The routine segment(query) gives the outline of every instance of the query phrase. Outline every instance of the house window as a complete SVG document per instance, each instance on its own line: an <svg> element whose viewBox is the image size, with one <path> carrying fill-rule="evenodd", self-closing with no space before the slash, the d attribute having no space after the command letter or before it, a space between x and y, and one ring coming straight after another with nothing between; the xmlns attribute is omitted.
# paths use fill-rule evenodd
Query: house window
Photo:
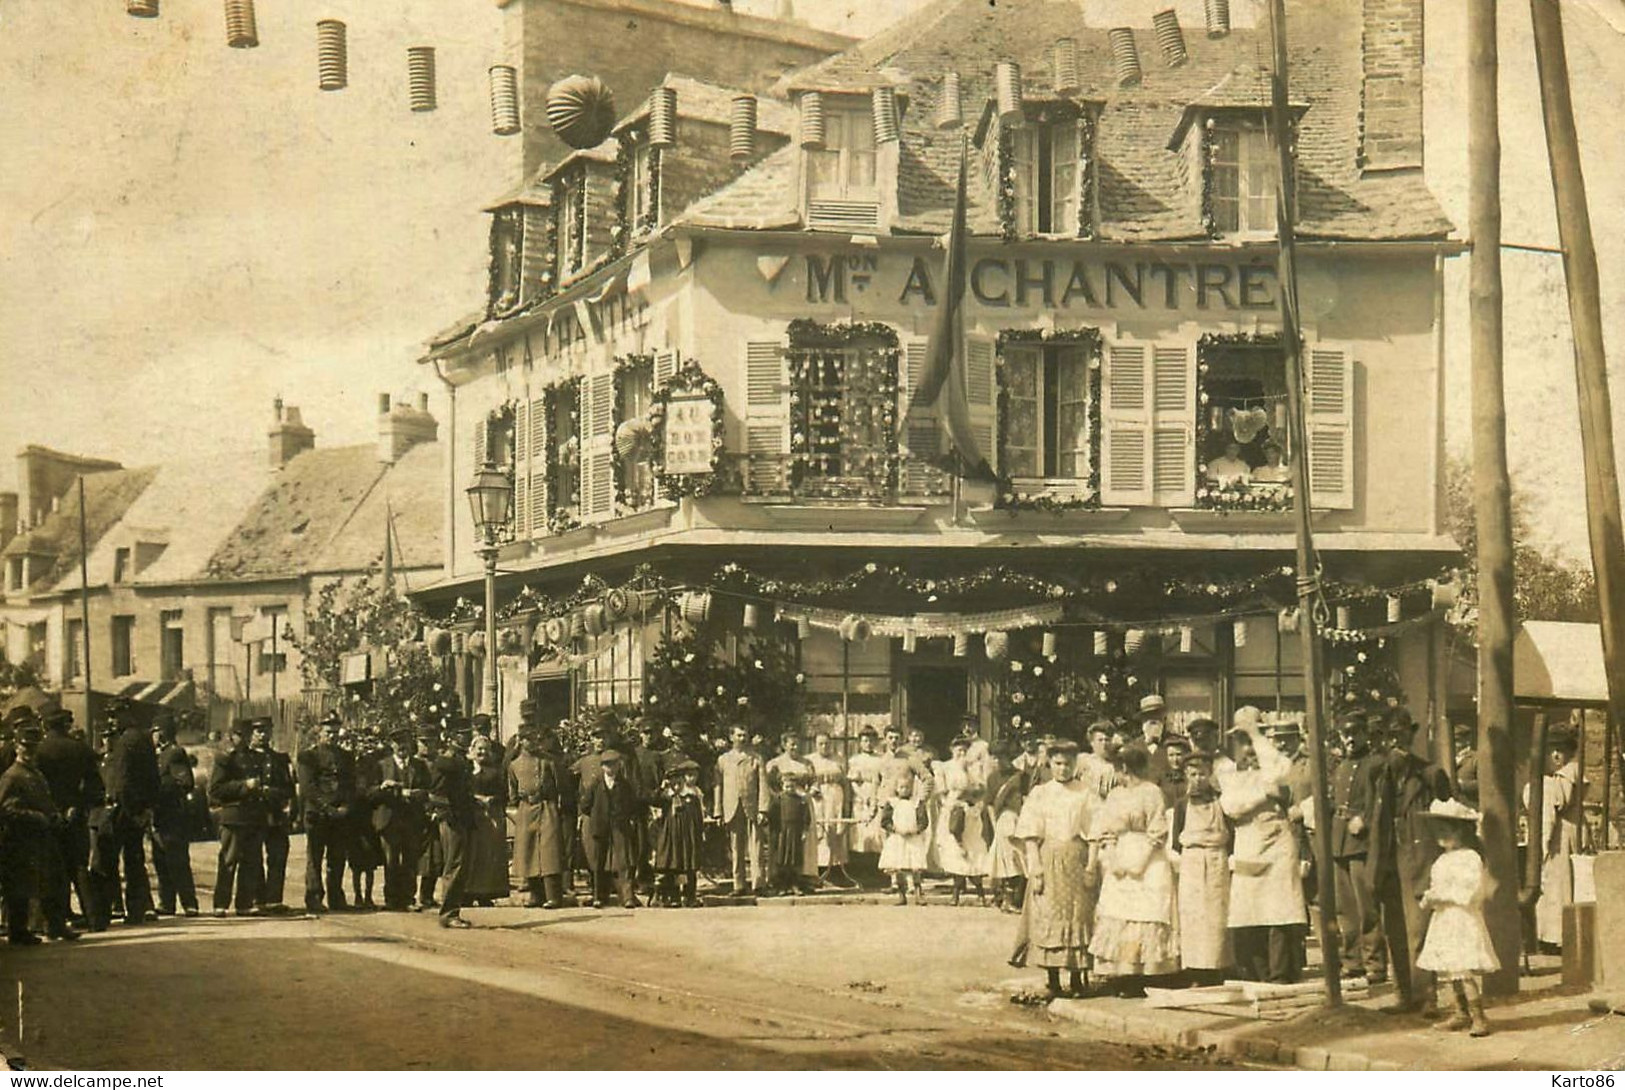
<svg viewBox="0 0 1625 1090"><path fill-rule="evenodd" d="M131 549L127 547L119 547L115 549L113 583L121 583L126 582L131 573Z"/></svg>
<svg viewBox="0 0 1625 1090"><path fill-rule="evenodd" d="M26 557L16 556L8 559L7 568L7 588L11 591L19 591L25 588L25 571Z"/></svg>
<svg viewBox="0 0 1625 1090"><path fill-rule="evenodd" d="M64 682L70 682L83 677L84 672L83 643L84 628L83 619L69 618L65 627Z"/></svg>
<svg viewBox="0 0 1625 1090"><path fill-rule="evenodd" d="M1276 230L1276 180L1279 166L1266 129L1262 124L1237 122L1218 126L1214 129L1208 180L1214 226L1221 234L1273 234Z"/></svg>
<svg viewBox="0 0 1625 1090"><path fill-rule="evenodd" d="M897 360L896 348L875 337L850 337L835 345L792 345L790 353L790 429L792 437L792 491L802 495L832 498L881 499L894 488L897 462L895 453Z"/></svg>
<svg viewBox="0 0 1625 1090"><path fill-rule="evenodd" d="M578 697L583 705L594 707L638 705L643 699L645 649L655 647L663 639L659 623L650 625L620 625L604 636L589 642L589 651L580 664Z"/></svg>
<svg viewBox="0 0 1625 1090"><path fill-rule="evenodd" d="M223 695L226 691L237 691L236 674L237 659L234 653L235 642L232 632L232 611L230 607L213 607L208 610L206 635L208 660L208 686L211 693Z"/></svg>
<svg viewBox="0 0 1625 1090"><path fill-rule="evenodd" d="M133 640L135 625L135 617L127 615L121 615L112 617L111 629L112 672L115 677L126 677L135 673L135 664L133 656Z"/></svg>
<svg viewBox="0 0 1625 1090"><path fill-rule="evenodd" d="M824 146L806 150L808 217L810 225L840 229L877 228L879 215L876 148L872 115L865 104L865 110L831 108L827 114Z"/></svg>
<svg viewBox="0 0 1625 1090"><path fill-rule="evenodd" d="M1080 155L1078 122L1071 119L1047 124L1030 124L1013 132L1014 169L1017 195L1018 230L1023 234L1076 236L1079 223Z"/></svg>
<svg viewBox="0 0 1625 1090"><path fill-rule="evenodd" d="M583 172L577 172L572 180L560 184L557 193L559 204L558 265L562 275L569 275L580 271L585 262L585 176Z"/></svg>
<svg viewBox="0 0 1625 1090"><path fill-rule="evenodd" d="M1089 405L1089 351L1085 345L1052 344L1026 346L1012 345L1005 348L1003 370L1006 417L1004 423L1004 470L1011 478L1087 480L1091 470L1091 451L1095 438L1091 433Z"/></svg>
<svg viewBox="0 0 1625 1090"><path fill-rule="evenodd" d="M626 368L619 377L619 403L616 407L616 427L627 422L645 419L652 402L654 361L648 360ZM649 505L654 500L654 481L650 459L651 449L646 442L641 449L619 459L621 492L624 503L630 509L638 509Z"/></svg>
<svg viewBox="0 0 1625 1090"><path fill-rule="evenodd" d="M493 217L491 240L492 253L491 290L491 303L494 311L507 310L519 301L521 278L524 223L521 210L516 207L500 209Z"/></svg>
<svg viewBox="0 0 1625 1090"><path fill-rule="evenodd" d="M169 681L179 678L184 668L184 628L181 610L162 611L161 618L160 669L160 680Z"/></svg>
<svg viewBox="0 0 1625 1090"><path fill-rule="evenodd" d="M549 449L547 453L548 472L547 493L553 511L573 516L578 511L581 455L578 418L579 384L567 381L554 389L551 400L548 434Z"/></svg>
<svg viewBox="0 0 1625 1090"><path fill-rule="evenodd" d="M1287 501L1294 452L1288 425L1288 404L1281 350L1273 345L1206 345L1201 359L1206 368L1198 380L1206 397L1197 437L1197 504L1226 506L1247 500L1260 505L1269 495Z"/></svg>
<svg viewBox="0 0 1625 1090"><path fill-rule="evenodd" d="M628 223L633 231L644 231L652 229L658 225L659 218L657 181L653 178L658 169L657 151L644 139L639 139L631 152L626 183L628 187Z"/></svg>

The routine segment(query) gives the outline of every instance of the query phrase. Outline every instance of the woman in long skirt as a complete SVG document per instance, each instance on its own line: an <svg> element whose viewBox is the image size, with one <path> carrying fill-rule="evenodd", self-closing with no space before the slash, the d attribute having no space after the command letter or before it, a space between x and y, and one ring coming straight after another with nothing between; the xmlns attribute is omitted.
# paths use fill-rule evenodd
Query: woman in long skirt
<svg viewBox="0 0 1625 1090"><path fill-rule="evenodd" d="M878 738L873 730L865 728L858 737L859 752L848 760L847 779L851 796L851 819L848 849L853 856L877 857L884 845L885 833L880 824L880 789L882 758L877 752ZM853 860L855 873L862 877L872 865L877 868L876 858Z"/></svg>
<svg viewBox="0 0 1625 1090"><path fill-rule="evenodd" d="M1297 840L1287 816L1291 789L1284 783L1292 765L1260 730L1255 717L1239 709L1235 719L1239 729L1231 734L1233 770L1219 774L1221 809L1234 823L1234 842L1229 895L1228 916L1237 963L1248 978L1276 983L1297 983L1302 971L1304 934L1307 924Z"/></svg>
<svg viewBox="0 0 1625 1090"><path fill-rule="evenodd" d="M1231 825L1222 812L1212 771L1213 754L1198 751L1185 760L1186 796L1175 807L1174 838L1179 847L1177 892L1181 964L1191 984L1217 984L1223 979L1223 971L1234 963L1228 920Z"/></svg>
<svg viewBox="0 0 1625 1090"><path fill-rule="evenodd" d="M1099 842L1102 874L1096 918L1090 949L1097 972L1116 978L1115 989L1123 993L1139 990L1144 977L1175 973L1179 967L1178 945L1173 925L1174 876L1166 850L1168 828L1164 798L1160 786L1147 780L1151 755L1136 742L1119 751L1118 785L1113 787L1094 818L1091 836Z"/></svg>
<svg viewBox="0 0 1625 1090"><path fill-rule="evenodd" d="M489 739L476 737L469 753L473 766L471 779L473 790L479 804L479 812L471 840L467 897L470 903L487 906L509 895L509 885L506 834L507 785L504 771L494 758Z"/></svg>
<svg viewBox="0 0 1625 1090"><path fill-rule="evenodd" d="M1078 748L1075 743L1060 740L1049 749L1050 780L1035 786L1024 801L1015 834L1024 844L1028 882L1027 910L1023 917L1029 949L1038 964L1046 969L1048 989L1052 995L1062 994L1058 975L1063 968L1069 973L1069 987L1074 994L1084 991L1083 972L1088 966L1088 950L1095 895L1090 844L1087 840L1097 798L1076 778Z"/></svg>
<svg viewBox="0 0 1625 1090"><path fill-rule="evenodd" d="M989 854L989 875L993 886L995 906L1006 912L1019 912L1022 900L1021 887L1026 879L1021 845L1015 835L1020 811L1026 795L1027 781L1026 774L1015 767L1008 749L1001 747L997 754L997 769L990 775L989 788L992 799L990 810L992 816L993 836Z"/></svg>
<svg viewBox="0 0 1625 1090"><path fill-rule="evenodd" d="M937 794L940 800L940 818L933 832L940 868L952 878L953 904L958 905L968 880L975 889L979 903L985 903L983 880L990 871L989 851L984 828L983 784L973 776L967 762L969 740L962 736L951 741L951 758L936 764Z"/></svg>

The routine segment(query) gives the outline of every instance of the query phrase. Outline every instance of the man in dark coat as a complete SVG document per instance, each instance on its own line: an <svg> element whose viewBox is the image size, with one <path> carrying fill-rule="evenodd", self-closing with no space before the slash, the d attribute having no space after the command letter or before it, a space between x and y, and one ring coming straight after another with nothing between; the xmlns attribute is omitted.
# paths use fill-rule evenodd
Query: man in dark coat
<svg viewBox="0 0 1625 1090"><path fill-rule="evenodd" d="M1443 769L1414 753L1417 725L1403 707L1389 716L1385 765L1373 852L1379 905L1384 914L1396 984L1401 985L1398 1003L1387 1009L1397 1013L1419 1013L1430 1018L1438 1015L1434 974L1416 967L1431 913L1421 907L1421 897L1429 886L1431 866L1441 852L1426 816L1433 801L1451 798L1450 778ZM1387 918L1390 914L1403 920L1403 930Z"/></svg>
<svg viewBox="0 0 1625 1090"><path fill-rule="evenodd" d="M1370 846L1383 758L1370 752L1370 729L1364 712L1345 714L1339 723L1345 757L1331 774L1332 816L1331 834L1339 921L1342 933L1344 971L1350 975L1363 971L1373 984L1387 980L1386 955L1370 866Z"/></svg>
<svg viewBox="0 0 1625 1090"><path fill-rule="evenodd" d="M443 853L441 898L439 914L439 926L449 928L465 928L472 926L459 915L466 899L470 854L479 804L474 795L471 772L466 756L467 735L448 730L440 754L430 767L429 806L437 824Z"/></svg>
<svg viewBox="0 0 1625 1090"><path fill-rule="evenodd" d="M261 915L264 837L268 824L271 768L267 750L250 746L251 737L257 733L254 720L238 719L231 730L237 744L232 751L217 760L209 784L210 801L220 809L219 824L220 850L213 898L214 916L224 917L232 903L234 887L237 915Z"/></svg>
<svg viewBox="0 0 1625 1090"><path fill-rule="evenodd" d="M60 883L56 895L64 916L68 916L70 888L77 891L80 913L87 921L95 914L88 868L90 847L89 814L105 804L105 789L95 753L87 743L68 734L74 717L64 709L56 709L45 716L46 735L35 753L35 765L49 786L53 801L63 818L59 828L60 848L63 865Z"/></svg>
<svg viewBox="0 0 1625 1090"><path fill-rule="evenodd" d="M146 870L145 840L159 796L160 780L156 751L148 731L142 727L134 710L127 705L114 711L121 729L110 745L106 784L109 804L116 809L113 820L124 879L125 922L132 925L143 923L154 908Z"/></svg>
<svg viewBox="0 0 1625 1090"><path fill-rule="evenodd" d="M653 748L653 733L650 722L641 716L630 724L631 743L627 766L639 805L636 885L639 893L646 897L653 896L654 878L653 858L654 844L654 826L650 816L650 808L658 805L660 790L665 778L667 754Z"/></svg>
<svg viewBox="0 0 1625 1090"><path fill-rule="evenodd" d="M508 795L516 803L513 861L514 874L527 891L527 906L555 909L565 906L562 877L566 866L564 820L561 808L564 773L561 756L543 728L527 722L520 727L519 746L507 767Z"/></svg>
<svg viewBox="0 0 1625 1090"><path fill-rule="evenodd" d="M431 723L425 723L417 730L415 743L417 760L409 769L405 785L410 789L421 789L424 812L423 834L416 872L418 882L417 897L412 910L416 912L438 907L435 893L444 868L444 854L439 832L429 805L429 790L433 777L432 766L439 757L442 744L442 730Z"/></svg>
<svg viewBox="0 0 1625 1090"><path fill-rule="evenodd" d="M156 722L153 735L160 771L160 792L153 814L152 834L153 862L157 877L159 914L173 915L178 907L189 917L198 916L198 904L189 853L192 800L195 784L193 758L177 741L176 726L167 715Z"/></svg>
<svg viewBox="0 0 1625 1090"><path fill-rule="evenodd" d="M266 791L264 799L267 813L267 821L263 839L264 863L264 881L259 906L263 912L281 915L289 911L284 901L286 869L290 849L291 809L297 792L291 757L271 747L271 741L274 725L271 717L256 717L250 744L253 749L264 754L266 762Z"/></svg>
<svg viewBox="0 0 1625 1090"><path fill-rule="evenodd" d="M391 752L379 759L368 782L367 800L371 805L371 826L379 834L384 856L384 904L387 911L407 911L412 904L417 866L428 830L424 808L429 780L429 766L415 754L415 733L407 726L392 732L390 739Z"/></svg>
<svg viewBox="0 0 1625 1090"><path fill-rule="evenodd" d="M343 889L346 847L352 809L357 800L356 770L352 755L337 744L336 733L343 722L336 710L325 715L316 726L314 743L301 751L298 760L298 781L306 840L305 905L308 914L347 909ZM324 864L326 905L324 909Z"/></svg>
<svg viewBox="0 0 1625 1090"><path fill-rule="evenodd" d="M630 909L640 907L632 886L636 865L637 821L641 808L636 797L635 787L623 768L621 755L613 750L604 750L598 757L598 777L584 784L581 790L578 807L591 849L589 861L593 884L592 907L602 908L608 905L610 879L613 874L622 907Z"/></svg>
<svg viewBox="0 0 1625 1090"><path fill-rule="evenodd" d="M58 895L63 867L60 849L60 816L46 781L35 766L37 747L43 740L43 731L32 717L17 727L14 739L14 761L0 777L0 833L5 838L5 849L0 854L0 883L3 887L9 943L16 946L36 945L43 941L29 930L30 898L39 898L50 937L68 942L79 937L66 925L65 906Z"/></svg>

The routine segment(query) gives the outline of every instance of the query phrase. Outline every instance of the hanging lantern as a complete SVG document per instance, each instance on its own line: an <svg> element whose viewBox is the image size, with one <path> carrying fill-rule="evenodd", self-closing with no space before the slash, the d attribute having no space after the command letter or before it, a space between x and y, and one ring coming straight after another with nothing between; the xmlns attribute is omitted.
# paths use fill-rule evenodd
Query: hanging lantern
<svg viewBox="0 0 1625 1090"><path fill-rule="evenodd" d="M1053 74L1055 91L1060 94L1067 95L1077 92L1081 85L1076 41L1071 38L1063 38L1056 42L1053 53Z"/></svg>
<svg viewBox="0 0 1625 1090"><path fill-rule="evenodd" d="M333 19L323 19L316 24L319 89L323 91L343 90L347 85L347 30L345 22Z"/></svg>
<svg viewBox="0 0 1625 1090"><path fill-rule="evenodd" d="M556 645L563 644L569 637L569 625L566 618L560 616L551 618L545 622L543 627L547 643Z"/></svg>
<svg viewBox="0 0 1625 1090"><path fill-rule="evenodd" d="M800 143L803 148L812 149L819 149L824 146L826 139L826 123L822 93L815 91L807 91L802 94L799 100L800 118Z"/></svg>
<svg viewBox="0 0 1625 1090"><path fill-rule="evenodd" d="M1169 8L1155 13L1153 17L1155 34L1158 44L1167 64L1171 67L1179 67L1188 62L1188 55L1176 9Z"/></svg>
<svg viewBox="0 0 1625 1090"><path fill-rule="evenodd" d="M682 619L692 625L700 625L709 618L712 604L712 596L707 592L688 592L679 597L679 608Z"/></svg>
<svg viewBox="0 0 1625 1090"><path fill-rule="evenodd" d="M602 604L595 603L587 606L582 612L583 624L586 633L594 637L602 635L607 628L605 610Z"/></svg>
<svg viewBox="0 0 1625 1090"><path fill-rule="evenodd" d="M1009 61L1000 61L995 67L995 83L997 106L1001 122L1008 125L1017 125L1023 120L1021 70L1017 63Z"/></svg>
<svg viewBox="0 0 1625 1090"><path fill-rule="evenodd" d="M484 631L471 633L467 638L465 646L468 654L482 657L486 649L486 637Z"/></svg>
<svg viewBox="0 0 1625 1090"><path fill-rule="evenodd" d="M467 634L459 630L453 630L451 633L451 654L460 654L466 653Z"/></svg>
<svg viewBox="0 0 1625 1090"><path fill-rule="evenodd" d="M902 637L902 649L904 653L909 654L915 653L917 646L917 636L914 631L910 630L904 633Z"/></svg>
<svg viewBox="0 0 1625 1090"><path fill-rule="evenodd" d="M1388 623L1398 623L1402 618L1402 599L1398 596L1389 596L1387 599L1387 605L1386 618Z"/></svg>
<svg viewBox="0 0 1625 1090"><path fill-rule="evenodd" d="M159 16L159 0L127 0L127 14L140 18L155 18Z"/></svg>
<svg viewBox="0 0 1625 1090"><path fill-rule="evenodd" d="M797 635L799 640L804 641L808 640L812 634L812 625L808 618L803 617L797 620Z"/></svg>
<svg viewBox="0 0 1625 1090"><path fill-rule="evenodd" d="M1230 31L1230 19L1229 0L1205 0L1205 15L1207 36L1213 39L1222 38L1228 35Z"/></svg>
<svg viewBox="0 0 1625 1090"><path fill-rule="evenodd" d="M437 103L435 48L426 46L413 46L407 50L409 103L412 112L426 112L436 110Z"/></svg>
<svg viewBox="0 0 1625 1090"><path fill-rule="evenodd" d="M1456 604L1460 588L1453 582L1432 581L1430 585L1432 597L1432 605L1434 609L1448 609Z"/></svg>
<svg viewBox="0 0 1625 1090"><path fill-rule="evenodd" d="M984 647L987 658L991 661L1003 661L1009 654L1009 635L1006 631L993 630L987 632L984 637Z"/></svg>
<svg viewBox="0 0 1625 1090"><path fill-rule="evenodd" d="M748 161L755 156L757 124L757 98L753 95L738 95L733 98L730 119L730 155L734 161Z"/></svg>
<svg viewBox="0 0 1625 1090"><path fill-rule="evenodd" d="M1278 611L1278 631L1282 633L1294 633L1298 631L1299 623L1299 614L1297 608L1289 608Z"/></svg>
<svg viewBox="0 0 1625 1090"><path fill-rule="evenodd" d="M551 130L571 148L584 149L597 146L609 135L615 121L614 98L605 84L596 77L571 75L553 84L548 91L546 113Z"/></svg>
<svg viewBox="0 0 1625 1090"><path fill-rule="evenodd" d="M746 603L743 610L743 626L747 629L756 629L759 624L759 611L758 606L754 603Z"/></svg>
<svg viewBox="0 0 1625 1090"><path fill-rule="evenodd" d="M232 48L256 48L259 44L253 0L225 0L224 6L227 40L228 46Z"/></svg>
<svg viewBox="0 0 1625 1090"><path fill-rule="evenodd" d="M518 77L516 68L509 65L494 65L489 70L492 123L492 130L495 135L506 136L518 134L521 130L520 110L518 92Z"/></svg>
<svg viewBox="0 0 1625 1090"><path fill-rule="evenodd" d="M1093 651L1096 657L1101 657L1106 656L1109 652L1109 633L1104 630L1096 630L1093 635Z"/></svg>
<svg viewBox="0 0 1625 1090"><path fill-rule="evenodd" d="M552 643L548 631L548 621L538 619L531 634L533 644L537 647L546 647Z"/></svg>
<svg viewBox="0 0 1625 1090"><path fill-rule="evenodd" d="M432 655L439 656L444 656L452 652L452 633L443 629L431 629L426 634L425 644Z"/></svg>
<svg viewBox="0 0 1625 1090"><path fill-rule="evenodd" d="M1247 646L1248 634L1248 620L1244 618L1238 618L1233 623L1232 631L1234 647L1239 649Z"/></svg>
<svg viewBox="0 0 1625 1090"><path fill-rule="evenodd" d="M1137 653L1143 645L1145 636L1144 629L1131 628L1125 632L1125 649L1127 653L1132 654Z"/></svg>
<svg viewBox="0 0 1625 1090"><path fill-rule="evenodd" d="M969 634L961 632L953 635L953 657L962 657L968 656L969 640Z"/></svg>
<svg viewBox="0 0 1625 1090"><path fill-rule="evenodd" d="M1188 625L1182 625L1179 629L1179 653L1188 655L1194 652L1194 629Z"/></svg>
<svg viewBox="0 0 1625 1090"><path fill-rule="evenodd" d="M616 587L609 590L605 593L603 600L606 618L610 622L616 622L625 618L630 614L632 605L631 594L623 588Z"/></svg>
<svg viewBox="0 0 1625 1090"><path fill-rule="evenodd" d="M877 145L897 141L899 137L899 124L896 88L889 86L876 87L872 95L872 110L874 134L874 140Z"/></svg>
<svg viewBox="0 0 1625 1090"><path fill-rule="evenodd" d="M650 101L649 140L652 147L665 148L676 144L677 117L677 90L672 87L662 86L654 89L651 93Z"/></svg>
<svg viewBox="0 0 1625 1090"><path fill-rule="evenodd" d="M1338 629L1347 630L1351 628L1351 613L1350 608L1346 605L1341 605L1336 608L1336 626Z"/></svg>
<svg viewBox="0 0 1625 1090"><path fill-rule="evenodd" d="M568 614L568 634L571 639L581 638L586 632L585 618L582 611L577 610Z"/></svg>
<svg viewBox="0 0 1625 1090"><path fill-rule="evenodd" d="M1108 35L1112 52L1114 68L1117 82L1120 87L1128 87L1137 85L1141 82L1142 74L1133 29L1128 27L1119 27L1109 30Z"/></svg>
<svg viewBox="0 0 1625 1090"><path fill-rule="evenodd" d="M838 631L842 639L849 642L866 642L872 634L872 625L868 619L855 614L850 614L843 618L838 627Z"/></svg>
<svg viewBox="0 0 1625 1090"><path fill-rule="evenodd" d="M958 72L950 72L945 74L935 117L935 126L940 130L959 128L963 123L963 117L961 101L961 78Z"/></svg>
<svg viewBox="0 0 1625 1090"><path fill-rule="evenodd" d="M1042 638L1042 656L1048 660L1053 661L1057 656L1058 640L1055 631L1044 631Z"/></svg>

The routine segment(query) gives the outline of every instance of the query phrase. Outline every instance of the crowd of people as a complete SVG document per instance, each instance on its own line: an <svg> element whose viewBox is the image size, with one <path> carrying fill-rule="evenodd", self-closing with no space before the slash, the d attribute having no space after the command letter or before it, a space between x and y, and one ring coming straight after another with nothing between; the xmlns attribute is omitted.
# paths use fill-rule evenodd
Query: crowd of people
<svg viewBox="0 0 1625 1090"><path fill-rule="evenodd" d="M1011 965L1043 967L1050 993L1140 995L1147 986L1193 986L1237 977L1288 984L1301 978L1317 866L1333 868L1345 972L1396 983L1399 1011L1439 1015L1436 973L1457 1009L1444 1024L1487 1032L1475 980L1497 966L1477 909L1484 896L1471 808L1454 796L1450 776L1415 752L1416 725L1402 709L1351 712L1336 721L1328 812L1320 814L1298 724L1265 725L1257 708L1240 708L1228 730L1205 718L1168 730L1163 698L1147 696L1134 719L1097 721L1080 741L1034 731L990 745L969 716L941 755L919 730L863 731L849 755L829 736L783 732L771 757L744 717L714 739L680 723L657 730L644 718L603 715L585 752L571 755L527 701L511 753L496 737L490 717L425 723L373 739L330 713L311 725L296 758L273 748L270 719L240 719L209 773L206 795L220 837L212 905L215 916L282 915L290 834L299 826L306 836L304 911L435 911L442 927L469 927L461 911L471 905L699 906L699 875L731 897L805 893L823 885L888 888L899 905L923 904L926 875L949 878L952 904L988 903L1017 916ZM105 751L92 750L64 711L11 713L0 765L0 886L12 945L72 940L121 916L126 926L199 910L189 855L193 807L203 789L169 719L146 726L127 708L113 708ZM1557 775L1575 744L1561 734L1550 745ZM1315 851L1318 822L1330 823L1330 857ZM144 851L150 842L158 892L153 898ZM1572 804L1554 789L1547 808Z"/></svg>

